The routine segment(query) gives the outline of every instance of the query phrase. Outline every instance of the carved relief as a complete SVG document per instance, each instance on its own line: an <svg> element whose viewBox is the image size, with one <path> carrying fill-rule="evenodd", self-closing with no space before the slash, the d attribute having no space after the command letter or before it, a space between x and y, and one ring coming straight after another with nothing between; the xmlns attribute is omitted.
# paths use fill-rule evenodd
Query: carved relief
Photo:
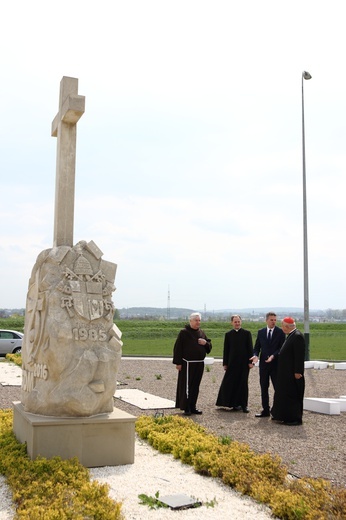
<svg viewBox="0 0 346 520"><path fill-rule="evenodd" d="M86 416L113 411L113 397L116 386L116 376L121 355L121 333L113 322L114 307L111 295L115 289L114 282L116 271L116 265L102 260L102 253L94 242L81 241L73 247L61 246L44 251L38 257L30 279L27 300L22 360L23 373L22 402L26 411L43 415L62 416Z"/></svg>

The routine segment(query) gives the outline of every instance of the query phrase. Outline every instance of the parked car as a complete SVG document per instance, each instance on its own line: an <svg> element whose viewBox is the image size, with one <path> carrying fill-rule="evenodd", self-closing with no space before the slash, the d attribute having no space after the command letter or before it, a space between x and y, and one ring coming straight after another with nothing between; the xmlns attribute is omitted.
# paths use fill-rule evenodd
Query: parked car
<svg viewBox="0 0 346 520"><path fill-rule="evenodd" d="M0 355L5 355L9 353L17 353L17 354L21 353L22 344L23 338L23 333L11 330L6 330L0 329Z"/></svg>

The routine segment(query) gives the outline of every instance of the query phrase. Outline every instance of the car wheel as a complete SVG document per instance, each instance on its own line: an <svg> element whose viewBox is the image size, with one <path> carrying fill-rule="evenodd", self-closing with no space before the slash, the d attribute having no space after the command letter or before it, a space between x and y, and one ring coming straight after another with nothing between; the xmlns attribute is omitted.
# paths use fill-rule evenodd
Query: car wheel
<svg viewBox="0 0 346 520"><path fill-rule="evenodd" d="M13 350L13 354L21 354L21 347L18 347Z"/></svg>

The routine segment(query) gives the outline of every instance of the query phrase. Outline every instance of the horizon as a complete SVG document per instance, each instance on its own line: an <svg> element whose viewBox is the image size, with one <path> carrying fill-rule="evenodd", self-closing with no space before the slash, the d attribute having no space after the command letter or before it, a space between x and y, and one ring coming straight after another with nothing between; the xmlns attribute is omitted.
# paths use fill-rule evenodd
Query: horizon
<svg viewBox="0 0 346 520"><path fill-rule="evenodd" d="M127 307L117 307L116 311L132 311L135 309L148 309L164 311L173 311L200 312L201 314L226 313L235 313L235 312L251 314L267 313L272 311L276 313L283 313L287 312L301 314L305 313L303 307L289 307L281 306L266 308L268 307L255 307L235 308L231 307L225 308L219 308L210 310L205 308L176 307L158 306L158 307L146 305L147 306L136 306L132 305ZM310 314L314 314L322 312L327 313L331 311L338 312L346 311L346 309L341 309L323 308L319 309L309 309ZM21 311L25 312L26 308L24 307L18 307L12 308L8 307L0 308L0 312L15 311Z"/></svg>

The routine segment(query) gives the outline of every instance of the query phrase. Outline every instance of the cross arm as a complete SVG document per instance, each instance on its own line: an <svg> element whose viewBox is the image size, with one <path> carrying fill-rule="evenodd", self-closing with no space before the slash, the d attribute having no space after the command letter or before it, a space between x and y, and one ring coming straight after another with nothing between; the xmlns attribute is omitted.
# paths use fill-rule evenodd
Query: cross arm
<svg viewBox="0 0 346 520"><path fill-rule="evenodd" d="M85 96L75 95L71 95L66 98L61 109L52 122L52 126L51 135L57 138L58 126L61 121L68 124L76 124L85 111Z"/></svg>

